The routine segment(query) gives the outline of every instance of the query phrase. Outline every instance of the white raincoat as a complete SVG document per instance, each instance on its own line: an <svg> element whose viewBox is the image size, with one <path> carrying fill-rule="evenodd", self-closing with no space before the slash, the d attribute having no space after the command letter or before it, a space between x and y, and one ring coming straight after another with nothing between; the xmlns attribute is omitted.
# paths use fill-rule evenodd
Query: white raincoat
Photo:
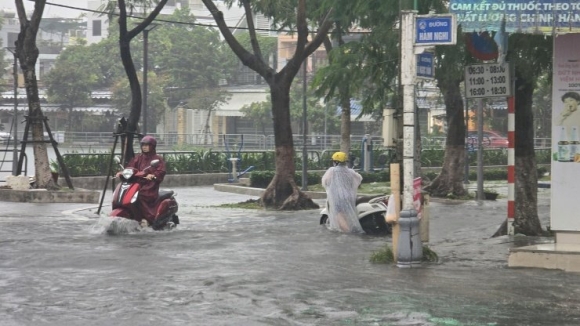
<svg viewBox="0 0 580 326"><path fill-rule="evenodd" d="M329 223L330 229L344 232L355 233L364 233L359 221L356 206L357 190L363 178L360 174L344 165L338 165L328 169L322 178L322 186L326 189Z"/></svg>

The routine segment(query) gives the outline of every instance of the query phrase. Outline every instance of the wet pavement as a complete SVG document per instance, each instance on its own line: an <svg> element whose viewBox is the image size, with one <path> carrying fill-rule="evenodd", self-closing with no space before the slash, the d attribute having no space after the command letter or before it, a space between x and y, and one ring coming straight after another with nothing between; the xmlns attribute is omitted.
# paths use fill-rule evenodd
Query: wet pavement
<svg viewBox="0 0 580 326"><path fill-rule="evenodd" d="M580 325L580 274L549 270L507 268L508 249L516 242L520 246L531 240L525 237L509 237L489 238L505 217L506 202L436 202L431 204L430 247L441 257L439 262L412 269L400 269L393 265L372 264L368 261L371 254L385 245L391 239L333 233L318 225L318 211L282 212L220 208L213 205L242 202L254 197L213 191L213 187L177 188L181 223L177 229L170 231L108 235L101 226L108 221L109 207L104 207L103 217L96 216L94 205L80 204L46 204L0 203L0 325L531 325ZM539 209L544 227L548 222L549 190L540 189ZM534 241L550 241L546 239L530 239Z"/></svg>

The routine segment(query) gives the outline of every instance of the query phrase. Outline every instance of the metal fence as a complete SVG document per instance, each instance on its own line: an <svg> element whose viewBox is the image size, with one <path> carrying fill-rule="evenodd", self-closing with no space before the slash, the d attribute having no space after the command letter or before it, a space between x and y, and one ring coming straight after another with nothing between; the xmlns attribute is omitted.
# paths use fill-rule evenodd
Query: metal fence
<svg viewBox="0 0 580 326"><path fill-rule="evenodd" d="M151 133L158 140L158 147L167 148L185 148L226 149L231 151L246 150L275 150L275 142L274 135L244 134L201 134ZM59 143L59 147L72 148L105 147L111 147L114 142L114 135L110 132L73 132L53 131L53 138ZM317 150L334 149L338 149L340 146L341 135L321 135L317 134L307 135L305 141L303 135L294 134L293 137L294 144L296 148L300 148L305 144L308 149ZM362 143L367 135L351 135L351 146L355 148ZM382 137L368 136L375 146L382 147L383 141ZM19 133L18 139L22 139L22 133Z"/></svg>
<svg viewBox="0 0 580 326"><path fill-rule="evenodd" d="M442 137L421 137L421 145L423 149L445 149L446 137L444 136ZM534 149L547 149L551 148L551 138L534 138ZM506 148L504 147L498 147L493 145L493 143L489 137L484 136L482 143L485 148ZM467 144L473 146L477 147L477 139L473 137L469 137L466 141Z"/></svg>
<svg viewBox="0 0 580 326"><path fill-rule="evenodd" d="M155 133L151 134L158 140L158 146L165 149L174 148L198 148L227 150L231 151L246 150L275 150L275 144L274 135L244 134L201 134ZM113 145L114 137L111 132L74 132L54 131L53 136L60 146L68 148L109 147ZM308 150L329 150L340 148L341 135L327 135L315 134L307 135L305 141L303 135L294 134L293 138L294 144L298 151L305 144ZM445 149L446 136L440 137L421 137L421 144L423 149ZM356 135L351 135L351 148L360 148L365 138L369 137L375 147L383 147L383 138L378 136ZM551 148L551 138L534 138L535 149ZM494 147L486 145L486 140L484 136L484 147ZM22 139L22 133L18 134L18 139Z"/></svg>

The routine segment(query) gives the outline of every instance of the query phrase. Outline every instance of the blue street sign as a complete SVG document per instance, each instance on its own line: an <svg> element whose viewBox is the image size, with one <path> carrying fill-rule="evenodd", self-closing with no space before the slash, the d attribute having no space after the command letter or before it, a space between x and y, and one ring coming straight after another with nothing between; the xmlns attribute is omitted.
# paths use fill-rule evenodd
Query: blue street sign
<svg viewBox="0 0 580 326"><path fill-rule="evenodd" d="M448 45L455 44L456 40L456 32L454 15L444 15L434 16L416 16L415 26L416 25L415 45Z"/></svg>
<svg viewBox="0 0 580 326"><path fill-rule="evenodd" d="M429 52L423 52L417 56L417 71L416 73L417 77L428 78L434 78L434 57L433 53Z"/></svg>

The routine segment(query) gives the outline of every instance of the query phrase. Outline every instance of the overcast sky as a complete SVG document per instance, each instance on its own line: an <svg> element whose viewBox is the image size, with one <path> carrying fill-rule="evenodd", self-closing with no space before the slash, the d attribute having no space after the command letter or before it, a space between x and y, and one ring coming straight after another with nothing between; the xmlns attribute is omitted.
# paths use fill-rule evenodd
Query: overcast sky
<svg viewBox="0 0 580 326"><path fill-rule="evenodd" d="M76 18L84 12L77 10L64 8L55 6L48 3L57 4L61 4L74 7L85 8L86 10L88 0L47 0L47 4L45 6L43 17L50 18L57 17ZM15 0L0 0L0 9L9 9L15 12L16 11ZM27 0L23 0L25 7L31 11L34 6L34 2Z"/></svg>

